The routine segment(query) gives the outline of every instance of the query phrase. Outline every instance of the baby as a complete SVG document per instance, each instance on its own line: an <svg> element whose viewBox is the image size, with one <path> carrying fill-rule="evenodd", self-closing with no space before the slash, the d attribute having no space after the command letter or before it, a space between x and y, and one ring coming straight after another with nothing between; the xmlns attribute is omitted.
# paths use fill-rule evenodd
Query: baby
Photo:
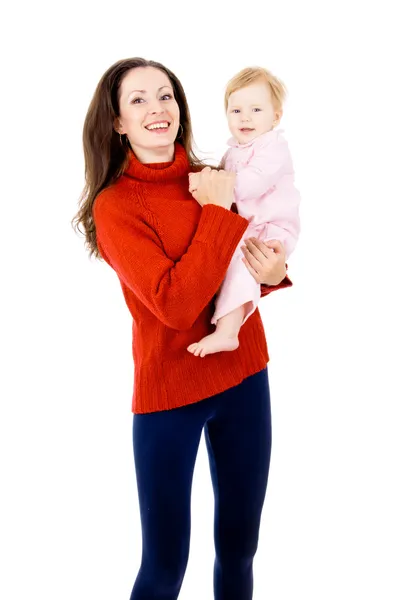
<svg viewBox="0 0 398 600"><path fill-rule="evenodd" d="M243 254L240 248L244 239L255 237L263 241L275 239L283 243L288 258L296 245L300 230L299 211L300 195L294 185L294 173L290 152L281 130L274 130L281 120L286 92L284 84L264 68L246 68L240 72L228 83L225 95L225 106L230 131L233 137L228 143L230 147L222 159L221 168L236 173L234 196L239 214L249 220L249 226L235 252L216 298L215 311L211 323L216 325L215 331L198 342L190 345L187 350L200 358L216 352L235 350L239 345L238 335L241 327L256 309L261 295L260 287L242 261ZM190 192L197 188L198 173L190 173Z"/></svg>

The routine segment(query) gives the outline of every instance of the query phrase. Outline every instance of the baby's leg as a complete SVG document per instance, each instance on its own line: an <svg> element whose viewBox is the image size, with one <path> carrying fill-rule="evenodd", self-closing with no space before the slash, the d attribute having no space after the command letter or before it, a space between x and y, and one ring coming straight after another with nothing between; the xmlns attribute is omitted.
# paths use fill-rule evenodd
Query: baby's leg
<svg viewBox="0 0 398 600"><path fill-rule="evenodd" d="M211 334L203 338L200 342L192 344L188 347L188 351L192 353L196 356L204 357L204 356L222 351L233 351L239 347L238 335L245 315L247 311L246 305L242 305L224 316L217 321L216 330Z"/></svg>

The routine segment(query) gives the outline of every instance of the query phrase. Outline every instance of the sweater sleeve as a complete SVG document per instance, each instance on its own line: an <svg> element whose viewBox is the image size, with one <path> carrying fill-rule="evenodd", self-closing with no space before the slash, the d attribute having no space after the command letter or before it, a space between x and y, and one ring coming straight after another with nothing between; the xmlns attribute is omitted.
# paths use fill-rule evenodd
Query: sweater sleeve
<svg viewBox="0 0 398 600"><path fill-rule="evenodd" d="M157 223L154 215L147 211L131 215L122 210L115 198L109 197L104 194L96 199L94 206L94 216L98 246L103 257L116 272L121 280L154 315L168 327L178 330L189 329L219 289L235 250L248 226L248 221L239 215L218 206L210 204L203 207L196 231L186 251L176 263L166 255L157 232Z"/></svg>
<svg viewBox="0 0 398 600"><path fill-rule="evenodd" d="M289 277L285 275L285 277L278 285L274 286L268 286L264 284L261 284L261 298L276 290L291 287L293 284Z"/></svg>

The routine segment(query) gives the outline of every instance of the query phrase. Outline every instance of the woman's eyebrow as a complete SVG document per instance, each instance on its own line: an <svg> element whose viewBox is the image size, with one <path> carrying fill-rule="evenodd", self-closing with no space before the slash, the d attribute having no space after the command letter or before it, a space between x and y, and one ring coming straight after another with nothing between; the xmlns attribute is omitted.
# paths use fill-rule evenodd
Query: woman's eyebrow
<svg viewBox="0 0 398 600"><path fill-rule="evenodd" d="M130 96L131 94L136 92L144 94L148 92L145 90L132 90L129 95ZM157 90L159 91L163 89L164 88L170 88L171 90L171 86L165 85L166 86L162 86Z"/></svg>

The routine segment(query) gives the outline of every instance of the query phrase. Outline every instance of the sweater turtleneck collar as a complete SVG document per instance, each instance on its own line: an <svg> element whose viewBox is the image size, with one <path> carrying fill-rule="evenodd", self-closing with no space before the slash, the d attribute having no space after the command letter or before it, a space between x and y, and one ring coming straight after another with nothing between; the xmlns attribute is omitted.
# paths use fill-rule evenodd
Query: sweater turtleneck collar
<svg viewBox="0 0 398 600"><path fill-rule="evenodd" d="M174 160L171 162L144 164L139 161L132 151L129 155L129 164L124 174L135 179L148 182L165 182L175 180L187 175L190 170L190 164L185 149L179 143L175 143L175 151Z"/></svg>

